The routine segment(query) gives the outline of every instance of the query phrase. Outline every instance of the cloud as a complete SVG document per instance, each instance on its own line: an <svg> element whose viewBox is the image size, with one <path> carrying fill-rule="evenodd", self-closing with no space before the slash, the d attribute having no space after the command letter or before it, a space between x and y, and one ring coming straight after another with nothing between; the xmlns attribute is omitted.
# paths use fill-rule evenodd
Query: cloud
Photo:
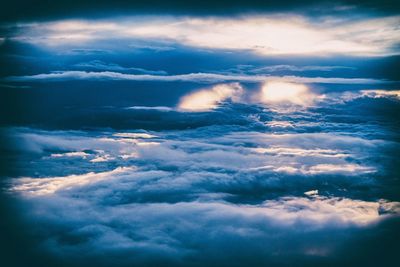
<svg viewBox="0 0 400 267"><path fill-rule="evenodd" d="M4 78L5 81L20 82L28 82L43 81L47 82L54 81L83 80L105 80L140 81L153 81L174 82L178 81L183 82L212 83L227 82L235 81L240 82L253 82L276 81L300 83L311 83L334 84L382 84L387 83L390 81L376 79L362 78L342 78L332 77L328 78L322 77L279 76L259 75L242 75L210 73L194 73L171 75L130 74L106 71L100 72L72 71L60 71L56 72L22 76L11 76Z"/></svg>
<svg viewBox="0 0 400 267"><path fill-rule="evenodd" d="M68 152L64 153L57 153L51 154L51 157L78 157L85 158L90 155L91 154L89 154L85 152Z"/></svg>
<svg viewBox="0 0 400 267"><path fill-rule="evenodd" d="M335 165L331 164L319 164L314 166L313 166L309 169L309 173L330 173L337 174L342 173L351 174L349 175L356 173L368 173L377 171L374 168L356 165L356 164Z"/></svg>
<svg viewBox="0 0 400 267"><path fill-rule="evenodd" d="M179 202L172 204L155 203L141 207L134 203L126 205L127 209L135 207L138 211L157 206L179 214L179 211L172 211L180 206L209 213L209 209L226 210L221 215L232 213L236 215L265 217L270 225L289 227L300 222L308 222L310 229L323 225L345 227L352 224L364 225L379 219L384 214L400 212L400 203L381 200L377 202L371 202L340 198L332 198L315 195L317 191L309 191L306 195L313 195L313 198L293 197L285 197L274 200L267 200L257 205L234 205L213 200L209 201ZM63 177L35 178L19 178L12 190L24 193L32 197L40 197L44 195L51 195L71 198L72 202L74 198L82 196L83 191L87 192L87 200L101 201L109 194L113 194L123 185L130 181L134 183L126 190L133 190L140 182L145 190L146 184L160 183L156 176L169 176L160 171L141 172L134 168L118 168L111 171L99 173L89 173L81 175L74 175ZM101 194L103 198L93 198L91 196ZM112 209L120 209L110 202ZM161 210L158 216L165 216ZM112 187L104 191L104 186Z"/></svg>
<svg viewBox="0 0 400 267"><path fill-rule="evenodd" d="M272 82L267 82L262 86L260 100L264 103L291 103L299 105L311 105L318 97L316 94L312 93L306 85L293 83L283 82L278 82L270 81Z"/></svg>
<svg viewBox="0 0 400 267"><path fill-rule="evenodd" d="M318 190L311 190L304 193L304 194L308 196L318 196Z"/></svg>
<svg viewBox="0 0 400 267"><path fill-rule="evenodd" d="M348 155L337 150L327 149L307 149L288 147L284 147L276 146L278 147L271 146L267 148L265 148L259 147L254 149L255 152L265 154L265 153L279 155L295 156L299 155L304 156L309 156L330 157L347 157Z"/></svg>
<svg viewBox="0 0 400 267"><path fill-rule="evenodd" d="M6 179L7 193L18 199L19 205L15 212L24 216L26 228L34 234L37 246L63 260L69 266L147 266L168 264L172 266L230 266L233 261L239 266L308 265L333 262L341 264L344 257L357 263L367 255L369 244L385 244L386 256L392 256L386 249L395 237L399 215L400 209L394 180L398 146L396 129L386 128L387 120L377 118L372 110L384 100L398 102L383 92L382 97L364 96L362 91L353 92L363 101L354 100L328 106L335 99L344 98L344 94L326 93L327 98L312 107L278 111L266 105L256 105L229 100L210 112L188 112L169 109L141 107L129 109L129 130L95 129L80 131L43 130L30 128L11 128L8 141L14 147L4 150L12 156L13 150L21 156L16 164L24 175L11 179ZM177 121L182 125L179 130L158 128L154 131L133 129L132 117L142 113L147 123L168 125ZM204 89L214 97L238 97L242 101L245 96L235 94L242 90L238 84L226 84ZM116 113L127 109L113 108Z"/></svg>
<svg viewBox="0 0 400 267"><path fill-rule="evenodd" d="M125 109L138 110L154 110L164 112L173 111L174 109L170 107L162 106L131 106L133 107L128 107Z"/></svg>
<svg viewBox="0 0 400 267"><path fill-rule="evenodd" d="M2 181L14 215L22 218L22 223L13 225L20 236L34 236L31 245L43 255L49 252L68 266L182 266L186 267L211 266L272 266L387 265L386 258L395 259L400 208L397 175L399 143L398 126L399 90L366 90L374 86L391 87L390 81L380 79L363 65L365 57L398 54L399 16L372 18L366 15L340 17L280 15L261 14L238 17L202 17L160 16L86 20L48 21L13 25L16 29L7 40L11 48L16 45L29 48L31 57L23 56L30 67L40 58L60 55L35 72L3 78L12 88L27 83L33 88L22 98L39 100L37 107L25 107L37 111L21 116L21 121L47 130L31 128L7 128L6 144L0 141L1 165L16 168ZM273 65L264 67L242 66L223 73L217 70L239 62L248 64L281 62L312 64L303 66ZM355 72L343 73L352 68L338 65L359 55L361 61L352 61L367 78L342 78L335 74L338 69L346 77L354 77ZM64 101L49 105L41 92L54 87L68 87L68 94L58 91L52 92ZM115 84L128 94L120 103L101 94ZM266 75L278 71L300 72L324 71L320 77ZM128 63L133 60L144 64L144 70ZM170 75L160 69L172 62ZM342 6L340 12L353 12L350 6ZM75 106L68 107L69 99L79 99ZM107 108L95 106L98 102L107 103ZM208 72L211 64L217 71ZM135 84L127 81L150 81ZM51 72L54 65L61 71ZM217 59L206 62L211 55ZM156 82L183 82L170 84Z"/></svg>
<svg viewBox="0 0 400 267"><path fill-rule="evenodd" d="M12 190L26 192L33 195L40 195L53 194L60 190L65 190L70 189L76 187L83 186L89 183L95 183L101 180L105 177L109 177L113 175L118 173L125 172L133 168L118 168L111 171L98 174L93 173L89 173L82 175L72 175L64 177L35 178L19 178L18 181L19 185L15 186Z"/></svg>
<svg viewBox="0 0 400 267"><path fill-rule="evenodd" d="M125 71L134 72L142 74L159 75L165 75L168 73L167 72L159 70L149 70L141 68L133 67L123 67L117 64L113 63L106 63L99 60L92 60L94 61L78 63L72 66L79 68L90 69L92 69L121 72Z"/></svg>
<svg viewBox="0 0 400 267"><path fill-rule="evenodd" d="M356 68L348 66L330 65L288 65L284 64L278 65L257 66L245 64L239 64L234 67L220 72L221 73L243 73L260 74L272 72L304 72L311 71L328 72L338 70L356 70Z"/></svg>
<svg viewBox="0 0 400 267"><path fill-rule="evenodd" d="M322 71L327 72L337 70L343 70L341 69L348 70L352 70L356 69L354 67L342 66L306 66L284 65L270 65L272 66L268 66L253 68L246 68L246 71L250 73L262 73L269 72L288 71L295 72L316 71Z"/></svg>
<svg viewBox="0 0 400 267"><path fill-rule="evenodd" d="M228 99L230 99L235 102L239 101L244 91L242 87L237 83L233 83L231 84L223 84L217 85L209 89L199 90L195 92L185 96L180 100L178 107L183 110L202 111L211 109L216 108L219 103Z"/></svg>
<svg viewBox="0 0 400 267"><path fill-rule="evenodd" d="M278 112L265 106L234 102L244 100L239 84L226 84L204 89L214 101L225 101L219 99L240 98L233 101L227 101L216 110L198 113L140 107L129 110L129 130L95 129L80 131L43 130L28 128L11 128L8 141L22 157L18 163L24 176L6 180L9 194L19 198L18 214L23 214L28 229L33 232L40 248L63 259L67 265L88 266L147 266L168 264L172 266L210 265L230 266L233 261L239 266L264 266L279 263L290 265L306 265L310 263L341 262L342 257L351 257L359 249L364 253L366 241L359 239L367 235L377 244L382 232L387 236L387 225L398 219L400 208L391 177L397 171L386 167L397 161L397 137L381 125L381 121L369 113L366 117L360 113L382 98L362 97L370 101L364 106L345 101L329 109L324 102L316 102L314 107L296 109L292 112ZM143 111L145 120L152 124L182 122L181 130L133 130L132 118ZM328 100L340 98L327 92ZM196 90L189 97L197 96Z"/></svg>
<svg viewBox="0 0 400 267"><path fill-rule="evenodd" d="M152 138L156 138L157 136L151 134L145 133L115 133L114 136L127 138L131 138L135 139L140 138L147 139Z"/></svg>
<svg viewBox="0 0 400 267"><path fill-rule="evenodd" d="M279 107L280 104L293 104L303 106L310 106L314 104L314 102L323 100L328 96L314 93L304 84L271 80L263 84L258 92L244 90L238 83L232 84L223 84L217 85L209 89L202 89L184 96L182 97L178 106L182 110L203 111L216 108L222 102L228 99L233 102L239 103L256 104L274 105L275 109L284 110L281 108L287 108L287 105ZM377 91L369 91L375 95L391 96L395 95L396 91L386 91L382 90L381 92ZM365 96L367 92L363 90L359 92L358 96ZM291 127L287 124L283 125L282 121L278 126ZM278 125L273 124L269 123L272 128ZM344 97L348 100L348 95Z"/></svg>
<svg viewBox="0 0 400 267"><path fill-rule="evenodd" d="M363 89L365 90L350 91L340 92L342 93L333 92L329 97L329 101L331 101L336 104L341 103L355 101L365 99L384 100L388 100L395 101L400 99L400 92L399 90L387 89L388 90L382 89Z"/></svg>
<svg viewBox="0 0 400 267"><path fill-rule="evenodd" d="M14 85L4 84L0 84L0 87L6 88L19 89L26 89L31 88L31 86L23 85Z"/></svg>
<svg viewBox="0 0 400 267"><path fill-rule="evenodd" d="M30 205L25 214L34 217L44 242L40 245L63 258L70 253L76 254L80 251L86 251L83 258L98 259L101 267L115 251L119 251L121 261L114 262L114 266L134 264L143 267L161 259L173 265L183 261L191 267L191 261L186 261L187 257L195 258L197 263L216 263L233 258L240 265L246 265L245 257L241 257L242 253L250 253L261 260L262 265L282 256L291 264L299 256L333 257L336 253L356 231L395 217L400 211L400 203L383 200L375 201L364 201L355 199L319 196L314 194L309 197L285 197L264 201L258 204L236 204L214 199L219 195L211 195L207 198L169 203L150 198L151 202L142 203L145 194L140 199L135 197L152 188L162 198L163 190L167 190L172 194L180 194L170 184L164 185L160 183L158 177L169 177L163 171L155 171L143 173L125 169L118 169L108 172L68 177L59 177L25 180L25 187L21 186L13 188L22 193L28 193ZM241 253L237 254L231 244L241 244L237 247ZM79 259L66 256L67 262ZM217 256L209 251L219 248ZM328 237L337 232L334 241ZM122 197L123 204L115 201ZM48 186L56 191L49 190L43 186ZM287 248L281 252L281 247ZM262 247L257 246L261 241ZM40 216L34 215L40 212Z"/></svg>
<svg viewBox="0 0 400 267"><path fill-rule="evenodd" d="M395 98L400 99L400 90L381 90L377 89L379 90L361 90L361 96L364 96L376 98L391 97Z"/></svg>
<svg viewBox="0 0 400 267"><path fill-rule="evenodd" d="M386 145L384 141L366 139L347 136L320 133L310 134L273 134L250 132L221 133L217 136L211 138L206 132L204 136L192 137L196 132L186 132L186 137L178 132L169 132L173 138L161 133L119 132L110 134L104 133L88 137L75 132L61 132L54 134L43 132L33 133L26 133L17 131L14 135L15 142L19 144L26 150L31 150L44 155L43 160L47 161L46 166L55 165L48 171L57 173L56 166L60 166L64 159L67 167L72 161L76 160L88 170L96 170L102 163L113 162L112 166L116 165L129 167L133 165L139 167L144 171L155 168L175 170L164 178L158 178L162 184L177 183L183 186L180 190L190 192L196 185L205 183L212 190L215 185L217 189L223 184L229 192L238 183L260 183L259 188L280 187L285 190L291 188L309 186L308 183L312 183L314 187L321 185L320 175L338 175L335 183L362 182L375 183L370 179L365 179L363 175L380 171L380 166L369 162L360 162L372 151ZM300 186L297 180L285 174L307 176L308 182ZM221 176L214 180L213 169L217 169ZM61 153L47 153L50 151L72 151ZM86 155L82 157L72 157L72 155ZM262 178L269 175L270 179ZM231 173L227 177L224 173ZM281 181L286 182L280 186ZM51 156L55 154L61 157ZM87 160L86 164L81 160ZM176 189L180 187L175 184Z"/></svg>
<svg viewBox="0 0 400 267"><path fill-rule="evenodd" d="M367 17L360 19L347 19L323 17L315 21L306 17L287 14L259 16L245 16L233 18L217 17L168 17L164 16L136 17L130 17L115 21L111 20L76 20L56 21L33 24L18 24L21 30L19 35L12 38L16 40L40 44L53 47L68 44L85 43L107 39L105 36L113 36L113 38L135 38L171 41L188 46L212 49L239 50L248 50L263 55L332 55L336 54L359 55L388 55L397 53L396 45L399 41L397 25L399 21L399 16L373 18Z"/></svg>

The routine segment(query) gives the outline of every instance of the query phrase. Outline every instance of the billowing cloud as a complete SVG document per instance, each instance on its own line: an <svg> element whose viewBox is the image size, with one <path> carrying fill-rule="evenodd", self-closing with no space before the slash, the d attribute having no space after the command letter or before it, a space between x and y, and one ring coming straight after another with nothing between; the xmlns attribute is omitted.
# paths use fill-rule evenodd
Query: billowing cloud
<svg viewBox="0 0 400 267"><path fill-rule="evenodd" d="M179 267L179 262L194 257L199 262L217 262L234 258L240 264L245 265L246 259L231 252L232 239L247 246L240 246L240 252L259 256L261 263L267 263L276 257L284 257L290 264L298 256L332 257L356 231L395 217L400 213L400 203L383 200L367 201L345 198L319 196L317 192L307 192L308 197L285 197L263 201L257 204L236 204L221 200L224 194L201 192L193 188L191 199L183 199L182 195L175 201L165 202L165 197L183 193L179 189L183 184L176 180L173 185L160 182L160 177L167 178L171 176L164 171L154 171L142 172L125 168L101 173L90 173L78 176L39 178L19 180L14 190L25 195L34 208L26 211L26 216L34 216L41 228L40 235L45 241L41 246L50 249L63 258L70 253L77 253L82 250L87 251L85 258L94 258L104 263L112 251L118 250L123 260L113 264L124 266L134 263L143 267L161 259ZM337 231L334 241L325 241L326 237ZM219 248L217 258L209 250ZM262 247L255 246L258 242L262 242ZM40 218L34 215L40 211ZM281 245L287 249L280 251ZM132 258L132 254L141 256ZM78 258L69 258L73 262Z"/></svg>
<svg viewBox="0 0 400 267"><path fill-rule="evenodd" d="M385 216L380 215L379 210L382 214L389 213L396 213L400 212L400 203L395 202L389 203L383 200L376 202L361 201L348 199L321 197L317 195L317 191L305 192L314 198L292 197L286 197L275 200L268 200L258 205L233 205L225 203L220 203L216 200L202 201L191 203L176 203L177 207L181 206L190 209L195 209L200 208L200 212L205 211L210 208L220 212L225 209L228 213L233 212L236 216L240 215L247 216L258 216L265 217L269 224L273 225L276 223L288 227L301 222L308 222L311 228L323 225L332 225L336 224L340 227L350 224L367 224L375 221ZM100 194L104 197L109 194L113 194L122 184L126 183L130 180L137 186L139 181L135 182L133 180L139 179L141 183L149 183L149 187L153 183L160 182L154 176L166 176L166 174L161 172L137 172L132 168L119 168L111 171L100 173L91 173L62 177L36 178L19 178L13 190L32 196L40 197L44 195L61 196L73 198L82 194L83 190L87 190L88 198L94 195ZM174 209L174 205L152 204L155 206L164 207L168 209ZM112 186L104 192L103 186ZM147 207L136 207L139 209L147 209ZM127 190L133 190L133 187Z"/></svg>
<svg viewBox="0 0 400 267"><path fill-rule="evenodd" d="M248 266L248 255L258 260L255 266L273 265L277 263L308 265L308 258L314 262L341 261L342 252L347 256L366 243L358 239L366 233L375 240L380 240L380 233L400 215L400 205L393 190L390 170L386 166L386 162L396 162L397 143L391 133L374 121L380 122L370 112L364 120L359 103L354 108L352 100L345 100L333 110L320 108L326 104L317 100L313 108L297 108L292 112L275 111L266 105L259 106L243 102L242 88L238 83L220 85L193 92L188 99L206 95L205 104L213 106L225 101L218 109L199 113L163 107L148 108L140 106L129 110L132 114L145 112L145 118L159 124L158 116L167 116L164 123L182 122L182 130L131 130L119 131L108 129L81 131L42 130L30 128L8 128L13 149L29 157L30 161L20 160L24 176L7 180L9 193L19 197L19 211L24 214L27 223L35 221L30 227L43 250L79 266L88 262L101 266L145 266L162 262L173 266L212 265L225 266L233 260L240 266ZM391 96L377 97L365 95L360 91L357 95L369 106L382 100L394 101ZM328 100L338 97L327 94ZM353 116L342 116L350 112Z"/></svg>
<svg viewBox="0 0 400 267"><path fill-rule="evenodd" d="M168 169L172 166L177 171L178 177L173 171L165 176L165 183L174 181L183 186L182 190L188 190L197 184L207 183L211 188L222 182L228 188L232 187L246 175L250 183L261 182L265 187L278 186L275 182L288 179L283 186L298 186L297 181L284 176L285 174L316 177L308 180L318 186L318 175L345 175L350 176L353 182L362 180L363 175L380 171L380 165L356 163L366 157L372 151L388 144L378 140L369 140L348 136L319 133L311 134L272 134L252 132L241 132L229 133L215 137L201 136L187 140L177 132L170 132L172 138L162 134L129 132L125 133L115 133L111 135L105 133L90 137L86 137L74 132L66 132L54 135L45 132L31 133L17 132L14 140L26 148L44 155L43 160L49 161L48 164L63 164L59 161L64 159L67 163L74 159L82 162L82 157L72 157L72 155L84 155L83 160L87 161L87 169L97 169L96 164L111 162L120 166L140 166L145 170L151 169L155 166ZM223 175L214 180L209 168L217 168L223 173L232 173L228 176ZM45 150L59 150L72 152L53 153L47 158ZM62 181L89 180L85 177L58 179ZM265 179L262 175L277 175L281 178ZM336 181L348 182L345 176ZM57 179L47 179L51 186L53 180L59 183ZM185 134L189 136L196 134L190 131ZM33 185L40 180L32 179ZM54 153L60 157L54 157Z"/></svg>

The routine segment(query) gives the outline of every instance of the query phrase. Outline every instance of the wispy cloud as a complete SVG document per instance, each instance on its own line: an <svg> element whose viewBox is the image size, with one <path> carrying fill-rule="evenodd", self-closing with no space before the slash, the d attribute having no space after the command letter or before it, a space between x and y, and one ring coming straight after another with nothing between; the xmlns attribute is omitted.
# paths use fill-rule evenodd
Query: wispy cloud
<svg viewBox="0 0 400 267"><path fill-rule="evenodd" d="M78 71L56 71L58 72L21 76L12 76L4 78L5 81L12 82L56 81L77 80L120 80L143 81L161 81L168 82L179 81L186 82L209 83L228 82L232 81L243 82L253 82L276 81L307 83L341 84L382 84L390 81L375 79L363 78L315 77L287 76L253 75L217 74L219 73L194 73L171 75L132 74L107 71L98 72Z"/></svg>
<svg viewBox="0 0 400 267"><path fill-rule="evenodd" d="M263 73L270 72L287 71L295 72L316 71L323 71L325 72L337 70L352 70L356 69L354 67L342 66L305 66L285 65L270 65L272 66L257 67L257 68L249 66L250 67L245 68L246 71L250 73Z"/></svg>
<svg viewBox="0 0 400 267"><path fill-rule="evenodd" d="M124 67L114 63L106 63L102 61L98 60L94 60L89 62L84 62L78 63L72 66L79 68L88 69L104 70L103 71L130 72L142 74L159 75L166 75L167 73L166 71L158 70L149 70L141 68L135 67Z"/></svg>

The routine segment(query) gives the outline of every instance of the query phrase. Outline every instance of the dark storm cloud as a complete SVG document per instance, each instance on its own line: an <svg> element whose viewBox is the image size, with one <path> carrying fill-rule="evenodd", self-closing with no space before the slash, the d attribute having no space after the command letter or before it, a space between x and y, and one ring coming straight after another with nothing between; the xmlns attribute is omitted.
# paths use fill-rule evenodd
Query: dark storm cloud
<svg viewBox="0 0 400 267"><path fill-rule="evenodd" d="M379 1L373 0L362 1L360 0L347 0L337 1L333 4L328 1L322 1L308 0L299 2L294 0L284 1L261 1L257 0L243 1L219 1L215 2L203 1L192 1L188 2L179 0L167 1L152 0L148 1L121 1L119 0L111 2L102 0L98 1L92 1L88 0L82 1L34 1L19 0L6 3L1 10L0 16L3 21L28 20L35 20L74 17L102 17L110 15L127 14L139 14L143 13L152 14L160 14L164 13L175 14L227 15L238 14L248 12L296 12L323 13L327 14L332 13L343 13L348 15L355 9L359 9L380 14L396 14L399 9L398 1L392 0Z"/></svg>

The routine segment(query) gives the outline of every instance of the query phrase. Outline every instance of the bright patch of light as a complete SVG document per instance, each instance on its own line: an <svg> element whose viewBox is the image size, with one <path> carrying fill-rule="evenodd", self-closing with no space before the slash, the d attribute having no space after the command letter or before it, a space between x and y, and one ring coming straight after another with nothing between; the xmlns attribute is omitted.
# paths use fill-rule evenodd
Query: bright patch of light
<svg viewBox="0 0 400 267"><path fill-rule="evenodd" d="M261 101L264 103L282 103L286 102L301 105L307 105L311 104L314 100L316 96L309 91L308 87L302 84L291 83L285 82L271 81L273 82L268 82L264 84L261 90L262 91L261 96Z"/></svg>
<svg viewBox="0 0 400 267"><path fill-rule="evenodd" d="M64 157L80 157L85 158L91 155L85 152L68 152L66 153L57 153L51 154L51 157L57 158Z"/></svg>
<svg viewBox="0 0 400 267"><path fill-rule="evenodd" d="M341 165L329 164L320 164L313 166L306 172L311 174L332 173L341 173L346 174L346 173L350 174L367 173L375 172L376 170L372 167L366 166L362 166L355 164L345 164Z"/></svg>
<svg viewBox="0 0 400 267"><path fill-rule="evenodd" d="M110 171L97 173L91 172L86 174L44 178L20 178L16 181L17 183L13 188L14 191L20 192L31 195L43 195L54 194L59 190L63 190L81 186L101 181L105 179L109 179L115 175L119 175L137 169L133 167L119 167L115 169Z"/></svg>
<svg viewBox="0 0 400 267"><path fill-rule="evenodd" d="M306 195L309 196L317 196L318 194L318 190L311 190L303 193Z"/></svg>
<svg viewBox="0 0 400 267"><path fill-rule="evenodd" d="M144 139L153 138L157 137L157 136L146 133L115 133L114 136L126 138L132 138L137 139L135 138L140 138Z"/></svg>
<svg viewBox="0 0 400 267"><path fill-rule="evenodd" d="M237 83L233 83L231 84L223 84L217 85L209 89L201 90L185 96L182 98L179 104L179 108L185 110L196 111L200 111L209 110L217 107L219 103L225 100L230 99L234 101L239 101L240 97L243 92L242 87Z"/></svg>

